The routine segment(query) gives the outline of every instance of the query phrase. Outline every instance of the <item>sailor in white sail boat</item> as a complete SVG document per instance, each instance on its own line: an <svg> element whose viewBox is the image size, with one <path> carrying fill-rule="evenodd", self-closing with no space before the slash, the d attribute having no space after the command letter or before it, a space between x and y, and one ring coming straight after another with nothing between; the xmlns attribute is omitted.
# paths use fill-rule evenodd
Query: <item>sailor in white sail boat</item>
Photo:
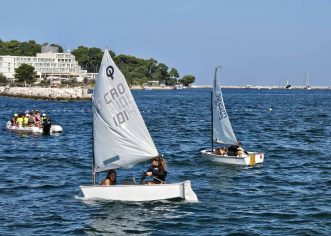
<svg viewBox="0 0 331 236"><path fill-rule="evenodd" d="M116 185L116 181L117 175L116 171L112 169L111 168L108 172L107 176L106 177L101 183L101 185L107 186L110 185Z"/></svg>
<svg viewBox="0 0 331 236"><path fill-rule="evenodd" d="M166 162L164 158L158 156L152 159L152 164L145 173L144 171L141 179L141 183L145 183L143 182L147 176L155 178L151 181L145 182L147 184L163 184L165 183L165 179L167 175L166 164Z"/></svg>
<svg viewBox="0 0 331 236"><path fill-rule="evenodd" d="M241 143L239 141L237 145L231 145L228 149L228 155L231 156L237 156L242 157L244 153L248 154L243 148Z"/></svg>
<svg viewBox="0 0 331 236"><path fill-rule="evenodd" d="M226 146L224 146L220 148L216 148L214 152L216 155L221 155L222 156L227 155L227 152L228 150Z"/></svg>

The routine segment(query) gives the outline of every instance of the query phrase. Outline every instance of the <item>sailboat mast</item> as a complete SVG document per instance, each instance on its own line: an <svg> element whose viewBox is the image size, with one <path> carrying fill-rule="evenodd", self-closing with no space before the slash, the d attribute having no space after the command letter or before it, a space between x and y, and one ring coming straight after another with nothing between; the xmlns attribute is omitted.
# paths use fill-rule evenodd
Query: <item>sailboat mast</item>
<svg viewBox="0 0 331 236"><path fill-rule="evenodd" d="M96 185L96 179L95 162L94 145L94 116L93 118L94 114L93 109L92 110L92 179L93 185ZM92 99L92 108L93 106L93 97Z"/></svg>
<svg viewBox="0 0 331 236"><path fill-rule="evenodd" d="M211 118L212 116L211 123L212 123L211 128L211 140L212 150L211 150L213 153L214 145L214 141L213 143L214 137L213 139L214 129L214 120L213 109L214 111L213 104L214 106L213 101L213 94L215 90L216 83L217 73L218 68L221 68L221 66L216 66L215 71L213 86L213 88L211 94Z"/></svg>
<svg viewBox="0 0 331 236"><path fill-rule="evenodd" d="M214 123L213 118L213 91L211 91L211 151L212 153L214 148L213 141L213 128L214 130L213 123Z"/></svg>

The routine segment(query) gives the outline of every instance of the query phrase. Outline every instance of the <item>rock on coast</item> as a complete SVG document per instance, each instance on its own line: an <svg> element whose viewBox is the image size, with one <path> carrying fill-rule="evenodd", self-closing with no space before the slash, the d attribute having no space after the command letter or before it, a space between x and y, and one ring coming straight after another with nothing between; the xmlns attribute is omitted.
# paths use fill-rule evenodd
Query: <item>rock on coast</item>
<svg viewBox="0 0 331 236"><path fill-rule="evenodd" d="M54 88L32 87L0 87L0 95L5 96L23 97L27 98L42 99L66 100L75 100L90 99L92 94L88 94L88 89L86 88L77 87L73 88Z"/></svg>

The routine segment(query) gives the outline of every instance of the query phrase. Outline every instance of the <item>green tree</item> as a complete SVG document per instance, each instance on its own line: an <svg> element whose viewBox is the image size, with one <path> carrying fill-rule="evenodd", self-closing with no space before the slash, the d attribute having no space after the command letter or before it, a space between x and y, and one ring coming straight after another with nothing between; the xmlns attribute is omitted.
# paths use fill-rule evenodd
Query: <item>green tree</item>
<svg viewBox="0 0 331 236"><path fill-rule="evenodd" d="M85 69L89 72L95 73L98 72L101 61L102 60L103 52L101 49L95 47L89 48L84 46L80 46L76 49L75 49L71 52L75 57L79 65L84 69ZM115 53L109 50L110 55L115 58Z"/></svg>
<svg viewBox="0 0 331 236"><path fill-rule="evenodd" d="M169 73L169 77L168 84L172 86L176 83L179 77L179 75L178 71L174 68L172 68Z"/></svg>
<svg viewBox="0 0 331 236"><path fill-rule="evenodd" d="M41 52L41 45L37 43L33 40L30 40L26 42L20 42L16 40L7 41L7 42L0 40L0 55L4 55L23 56L36 56L36 54ZM51 46L55 46L59 47L59 52L63 52L63 50L61 46L56 44L51 44ZM48 45L48 43L44 43L43 46Z"/></svg>
<svg viewBox="0 0 331 236"><path fill-rule="evenodd" d="M63 53L64 50L63 50L62 46L61 46L57 44L52 44L49 46L53 46L58 47L58 51L59 53Z"/></svg>
<svg viewBox="0 0 331 236"><path fill-rule="evenodd" d="M169 73L170 78L174 79L178 79L179 78L179 74L177 70L174 68L172 68Z"/></svg>
<svg viewBox="0 0 331 236"><path fill-rule="evenodd" d="M88 48L83 46L79 46L78 48L72 51L72 53L75 57L75 58L80 66L84 69L87 69L89 65L88 50Z"/></svg>
<svg viewBox="0 0 331 236"><path fill-rule="evenodd" d="M20 46L21 50L21 54L19 55L26 56L36 56L36 54L41 52L41 45L36 43L35 41L31 40L27 42L22 42Z"/></svg>
<svg viewBox="0 0 331 236"><path fill-rule="evenodd" d="M87 70L91 72L97 73L99 69L100 64L103 56L103 53L101 49L94 47L93 48L89 48L88 52L89 62L90 67Z"/></svg>
<svg viewBox="0 0 331 236"><path fill-rule="evenodd" d="M164 81L166 85L173 85L173 83L169 75L168 70L168 66L164 65L166 64L160 63L159 63L156 70L156 79L157 77L159 81Z"/></svg>
<svg viewBox="0 0 331 236"><path fill-rule="evenodd" d="M186 86L190 86L189 85L195 82L195 77L191 75L187 75L183 76L183 78L178 81Z"/></svg>
<svg viewBox="0 0 331 236"><path fill-rule="evenodd" d="M114 60L116 64L122 72L124 75L129 85L142 85L142 84L147 82L149 77L149 67L148 60L146 60L134 57L135 56L123 55L122 54L115 57Z"/></svg>
<svg viewBox="0 0 331 236"><path fill-rule="evenodd" d="M157 67L157 63L158 63L155 59L151 58L150 59L146 61L147 65L147 73L146 77L147 76L149 80L154 80L154 74L156 71Z"/></svg>
<svg viewBox="0 0 331 236"><path fill-rule="evenodd" d="M15 73L14 77L19 81L17 82L25 82L30 84L34 82L35 82L35 80L36 72L34 67L30 65L26 64L22 64L22 65L15 69Z"/></svg>
<svg viewBox="0 0 331 236"><path fill-rule="evenodd" d="M7 83L8 82L6 76L1 73L0 74L0 83Z"/></svg>

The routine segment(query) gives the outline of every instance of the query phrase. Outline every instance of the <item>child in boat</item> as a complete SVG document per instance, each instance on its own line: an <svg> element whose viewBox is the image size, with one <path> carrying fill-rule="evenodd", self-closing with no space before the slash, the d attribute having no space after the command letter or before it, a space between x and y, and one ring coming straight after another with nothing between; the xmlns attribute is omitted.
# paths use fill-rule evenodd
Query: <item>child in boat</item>
<svg viewBox="0 0 331 236"><path fill-rule="evenodd" d="M11 120L11 124L12 126L16 126L17 124L16 120L18 116L19 115L15 113L12 117Z"/></svg>
<svg viewBox="0 0 331 236"><path fill-rule="evenodd" d="M227 150L228 152L227 147L226 148L225 146L221 148L220 151L220 155L225 156L223 155L227 155Z"/></svg>
<svg viewBox="0 0 331 236"><path fill-rule="evenodd" d="M31 127L35 126L35 122L33 110L32 112L31 110L28 122L28 126Z"/></svg>
<svg viewBox="0 0 331 236"><path fill-rule="evenodd" d="M41 126L41 120L39 111L35 111L34 115L35 123L40 129Z"/></svg>
<svg viewBox="0 0 331 236"><path fill-rule="evenodd" d="M29 116L30 116L29 113L26 113L23 118L23 126L28 126Z"/></svg>
<svg viewBox="0 0 331 236"><path fill-rule="evenodd" d="M248 152L244 150L241 143L239 141L238 143L237 154L240 158L241 157L245 154L249 155L248 154Z"/></svg>
<svg viewBox="0 0 331 236"><path fill-rule="evenodd" d="M46 114L44 112L41 117L41 122L43 123L47 118Z"/></svg>
<svg viewBox="0 0 331 236"><path fill-rule="evenodd" d="M244 150L241 145L237 148L237 154L239 157L243 156Z"/></svg>
<svg viewBox="0 0 331 236"><path fill-rule="evenodd" d="M117 174L115 170L111 169L112 170L109 170L107 175L105 179L101 182L101 185L107 186L110 185L116 185L116 180Z"/></svg>
<svg viewBox="0 0 331 236"><path fill-rule="evenodd" d="M222 155L223 156L227 154L227 147L223 146L225 147L217 148L215 149L214 153L217 155Z"/></svg>
<svg viewBox="0 0 331 236"><path fill-rule="evenodd" d="M20 113L17 119L16 120L16 125L19 126L23 126L23 120L24 114Z"/></svg>
<svg viewBox="0 0 331 236"><path fill-rule="evenodd" d="M144 174L142 177L141 182L143 182L144 178L147 176L153 177L154 178L152 182L147 182L147 184L161 184L165 183L165 179L167 175L166 164L166 162L164 158L158 157L156 157L152 159L152 164Z"/></svg>
<svg viewBox="0 0 331 236"><path fill-rule="evenodd" d="M216 155L220 155L220 148L216 148L214 152Z"/></svg>

